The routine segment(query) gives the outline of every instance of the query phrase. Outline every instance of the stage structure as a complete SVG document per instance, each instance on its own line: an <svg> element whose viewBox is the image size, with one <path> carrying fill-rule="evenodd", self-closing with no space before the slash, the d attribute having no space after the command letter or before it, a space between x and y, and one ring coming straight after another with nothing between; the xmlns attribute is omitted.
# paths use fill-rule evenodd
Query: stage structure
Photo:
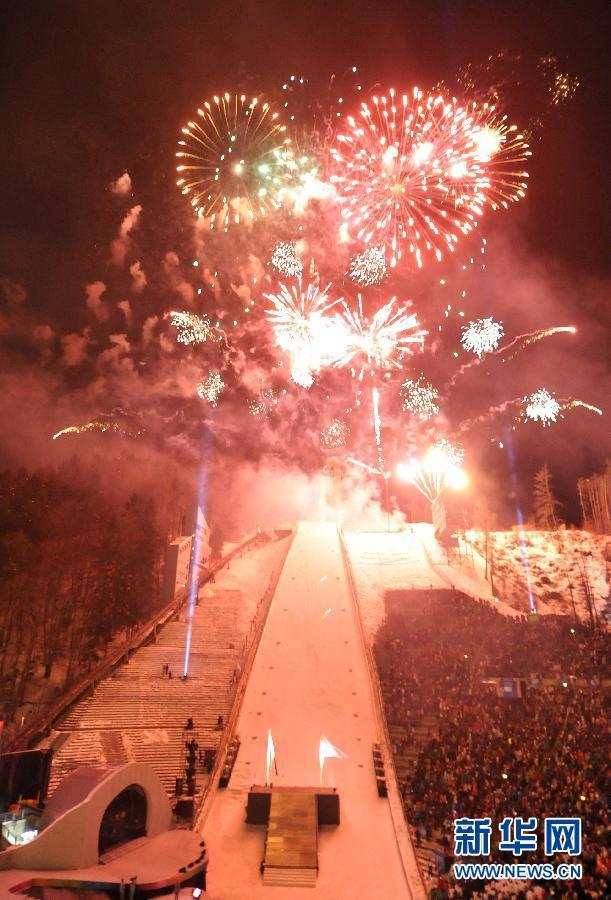
<svg viewBox="0 0 611 900"><path fill-rule="evenodd" d="M338 793L330 788L283 787L253 786L249 792L246 813L246 825L267 825L264 855L261 866L264 885L315 886L318 869L318 826L323 825L340 825L340 806Z"/></svg>

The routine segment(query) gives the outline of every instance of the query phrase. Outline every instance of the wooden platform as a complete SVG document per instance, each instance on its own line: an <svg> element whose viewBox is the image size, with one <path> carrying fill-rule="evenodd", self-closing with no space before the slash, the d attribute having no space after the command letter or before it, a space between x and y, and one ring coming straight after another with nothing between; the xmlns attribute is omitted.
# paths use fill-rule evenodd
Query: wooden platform
<svg viewBox="0 0 611 900"><path fill-rule="evenodd" d="M249 791L246 812L246 823L253 825L263 825L267 826L270 815L272 793L307 794L314 794L316 798L318 815L317 819L318 825L332 825L336 826L340 824L340 802L338 793L335 789L322 787L317 788L277 786L265 786L253 785Z"/></svg>
<svg viewBox="0 0 611 900"><path fill-rule="evenodd" d="M318 867L317 842L318 822L317 800L315 792L284 792L272 792L270 810L263 863L263 880L265 884L315 886Z"/></svg>

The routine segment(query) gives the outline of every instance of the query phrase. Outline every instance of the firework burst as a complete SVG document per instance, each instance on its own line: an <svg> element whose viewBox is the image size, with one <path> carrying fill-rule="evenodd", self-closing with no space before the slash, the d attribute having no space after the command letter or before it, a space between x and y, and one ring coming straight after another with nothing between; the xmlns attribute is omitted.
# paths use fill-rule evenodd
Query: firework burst
<svg viewBox="0 0 611 900"><path fill-rule="evenodd" d="M387 267L384 249L383 247L373 247L364 251L351 260L348 274L352 281L361 287L374 286L381 284L387 274Z"/></svg>
<svg viewBox="0 0 611 900"><path fill-rule="evenodd" d="M280 242L275 246L270 260L271 264L278 272L286 277L300 277L303 271L303 263L298 251L296 241L289 241L287 242Z"/></svg>
<svg viewBox="0 0 611 900"><path fill-rule="evenodd" d="M345 446L350 435L351 431L348 425L341 419L333 418L327 427L320 431L320 445L328 449L334 449Z"/></svg>
<svg viewBox="0 0 611 900"><path fill-rule="evenodd" d="M309 387L313 382L313 374L319 371L322 365L327 364L336 358L338 331L336 319L328 316L328 312L339 300L329 300L328 292L330 285L322 291L317 284L309 282L304 285L300 279L297 285L288 286L281 284L277 293L263 295L273 306L266 310L266 314L273 327L275 339L278 346L289 355L293 380L304 387Z"/></svg>
<svg viewBox="0 0 611 900"><path fill-rule="evenodd" d="M299 368L299 361L294 359L291 371L291 380L300 387L307 390L314 384L315 380L311 369L307 368Z"/></svg>
<svg viewBox="0 0 611 900"><path fill-rule="evenodd" d="M440 409L438 403L438 391L433 385L426 381L422 373L416 380L409 379L404 382L402 386L403 406L403 411L410 412L421 420L426 421L439 413Z"/></svg>
<svg viewBox="0 0 611 900"><path fill-rule="evenodd" d="M425 94L415 87L411 94L398 96L392 88L388 96L372 97L372 106L362 103L359 117L346 117L347 129L338 135L330 151L332 162L331 182L336 186L343 217L349 228L355 228L356 239L367 245L382 246L393 267L401 259L405 247L415 256L418 267L423 266L423 253L428 252L441 259L444 252L452 252L460 236L472 231L487 204L495 208L524 196L527 176L518 165L530 154L522 136L502 118L498 119L493 106L472 102L464 106L439 94Z"/></svg>
<svg viewBox="0 0 611 900"><path fill-rule="evenodd" d="M180 343L187 345L195 343L204 343L211 335L211 327L209 319L205 316L201 316L185 311L174 311L170 313L172 326L177 329L177 333L176 340Z"/></svg>
<svg viewBox="0 0 611 900"><path fill-rule="evenodd" d="M429 448L421 459L411 458L405 463L397 465L397 473L399 477L415 486L431 503L435 502L446 488L460 490L466 486L467 478L462 468L464 454L460 445L455 445L443 438L438 438L433 446Z"/></svg>
<svg viewBox="0 0 611 900"><path fill-rule="evenodd" d="M205 400L213 406L217 406L219 401L220 395L225 386L225 384L220 374L221 373L209 371L208 377L199 383L196 388L198 396L203 400Z"/></svg>
<svg viewBox="0 0 611 900"><path fill-rule="evenodd" d="M293 186L298 184L299 163L295 160L285 126L280 120L280 114L268 103L255 98L248 100L245 95L227 93L205 102L194 118L183 128L177 158L178 186L199 216L208 221L210 228L227 229L230 225L253 221L278 208L286 201Z"/></svg>
<svg viewBox="0 0 611 900"><path fill-rule="evenodd" d="M522 420L530 419L532 421L541 422L544 427L556 422L559 415L563 419L562 413L579 407L602 416L603 411L596 406L575 398L558 399L545 389L541 389L522 399L522 410L520 416Z"/></svg>
<svg viewBox="0 0 611 900"><path fill-rule="evenodd" d="M257 399L247 401L250 415L255 416L262 416L267 417L270 411L277 407L279 400L278 393L271 388L265 388L260 385Z"/></svg>
<svg viewBox="0 0 611 900"><path fill-rule="evenodd" d="M342 366L363 360L360 366L361 376L366 366L381 369L401 368L403 355L413 353L413 344L422 346L427 332L420 328L416 314L408 312L408 306L398 306L395 297L382 306L370 319L363 314L361 295L359 293L357 310L351 310L344 301L341 317L346 329L345 347L341 348L338 344L336 366Z"/></svg>
<svg viewBox="0 0 611 900"><path fill-rule="evenodd" d="M573 326L555 326L519 335L507 344L489 351L485 351L475 359L463 364L453 375L448 386L453 386L467 371L481 364L485 353L496 356L501 357L504 362L509 362L521 351L547 337L562 333L569 333L574 334L577 329ZM463 329L462 343L465 349L474 349L481 346L480 334L487 332L485 327L480 331L473 330L472 326L479 323L471 323ZM490 322L495 325L492 319L477 320L483 323ZM500 322L497 327L501 328ZM495 337L491 331L491 336Z"/></svg>
<svg viewBox="0 0 611 900"><path fill-rule="evenodd" d="M523 417L535 422L541 422L542 426L547 426L556 421L561 409L560 405L553 395L547 389L542 388L523 398Z"/></svg>
<svg viewBox="0 0 611 900"><path fill-rule="evenodd" d="M458 442L454 443L448 439L442 436L437 436L431 450L440 455L449 465L453 465L458 467L462 466L464 458L464 449L461 443Z"/></svg>
<svg viewBox="0 0 611 900"><path fill-rule="evenodd" d="M462 330L462 335L461 342L465 350L474 352L480 359L485 353L489 353L497 349L500 340L504 333L502 323L494 321L491 317L481 319L469 322Z"/></svg>

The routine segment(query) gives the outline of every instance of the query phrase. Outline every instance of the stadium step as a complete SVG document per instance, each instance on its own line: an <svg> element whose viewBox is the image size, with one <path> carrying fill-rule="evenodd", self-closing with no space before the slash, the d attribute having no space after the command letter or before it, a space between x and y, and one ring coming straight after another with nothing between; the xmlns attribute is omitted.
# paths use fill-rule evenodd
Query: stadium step
<svg viewBox="0 0 611 900"><path fill-rule="evenodd" d="M223 571L214 585L207 584L202 589L190 623L190 651L187 678L182 679L188 623L187 609L160 629L154 642L142 646L107 678L96 685L91 695L78 702L64 714L55 726L59 736L55 739L49 790L49 796L63 777L79 765L106 763L117 766L131 760L146 763L156 771L169 795L174 795L177 777L185 777L185 740L195 736L199 750L218 749L223 730L217 727L219 716L226 722L230 712L253 617L274 573L282 567L288 544L269 543L251 551L231 565L231 572ZM198 792L208 779L202 765L197 765L196 783ZM248 585L248 591L222 586L224 577L231 583ZM195 730L184 731L188 717L193 719ZM172 679L163 674L166 664L171 669Z"/></svg>

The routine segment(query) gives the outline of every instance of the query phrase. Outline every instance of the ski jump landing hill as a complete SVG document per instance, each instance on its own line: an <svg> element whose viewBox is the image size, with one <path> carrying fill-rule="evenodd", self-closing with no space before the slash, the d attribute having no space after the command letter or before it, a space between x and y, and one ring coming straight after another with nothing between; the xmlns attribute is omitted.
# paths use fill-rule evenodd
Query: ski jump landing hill
<svg viewBox="0 0 611 900"><path fill-rule="evenodd" d="M270 778L274 789L310 789L311 794L334 787L339 795L340 825L322 825L309 834L309 848L316 856L318 870L311 881L313 894L322 898L394 900L425 897L409 837L401 815L398 793L387 766L389 797L379 797L371 748L378 741L386 755L378 698L375 690L350 575L335 523L301 523L283 568L249 678L236 728L241 744L228 788L217 790L205 814L203 832L209 852L208 890L212 896L230 900L270 896L278 900L297 897L301 889L288 877L271 884L262 865L271 848L276 855L285 847L289 856L291 835L265 834L265 828L245 824L245 809L252 786L265 785L268 730L272 732L276 757ZM322 783L318 747L323 736L346 756L325 761ZM289 802L285 820L296 821Z"/></svg>

